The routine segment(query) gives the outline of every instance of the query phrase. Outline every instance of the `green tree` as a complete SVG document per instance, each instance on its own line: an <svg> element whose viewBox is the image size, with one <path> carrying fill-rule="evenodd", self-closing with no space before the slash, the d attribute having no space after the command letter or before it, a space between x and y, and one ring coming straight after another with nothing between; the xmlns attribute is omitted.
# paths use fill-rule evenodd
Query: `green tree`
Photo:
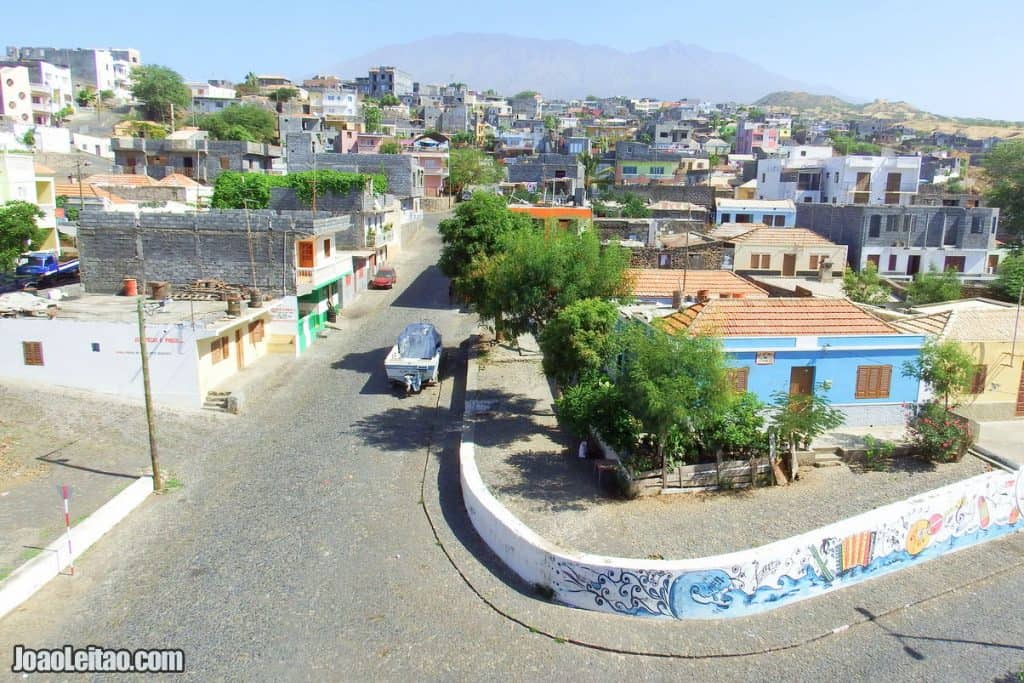
<svg viewBox="0 0 1024 683"><path fill-rule="evenodd" d="M1019 241L1024 237L1024 140L1016 140L1002 142L994 146L983 162L984 172L990 184L986 196L990 204L1001 209L1000 222L1003 229L1011 234Z"/></svg>
<svg viewBox="0 0 1024 683"><path fill-rule="evenodd" d="M611 302L588 297L571 303L557 313L541 332L537 340L543 355L543 366L546 374L554 377L563 386L574 384L582 377L601 370L611 357L614 348L613 333L619 317L617 306Z"/></svg>
<svg viewBox="0 0 1024 683"><path fill-rule="evenodd" d="M520 99L530 99L534 98L538 93L535 91L529 90L525 90L519 92L512 97L513 100Z"/></svg>
<svg viewBox="0 0 1024 683"><path fill-rule="evenodd" d="M74 110L70 105L66 105L56 112L53 113L52 117L57 125L59 126L74 114Z"/></svg>
<svg viewBox="0 0 1024 683"><path fill-rule="evenodd" d="M299 93L296 88L284 86L276 89L268 95L268 99L278 103L285 103L297 97Z"/></svg>
<svg viewBox="0 0 1024 683"><path fill-rule="evenodd" d="M474 134L469 132L458 132L451 135L450 138L451 144L457 147L463 147L475 144L476 138Z"/></svg>
<svg viewBox="0 0 1024 683"><path fill-rule="evenodd" d="M635 194L629 193L624 199L621 212L623 217L628 218L644 218L649 217L651 213L643 199Z"/></svg>
<svg viewBox="0 0 1024 683"><path fill-rule="evenodd" d="M158 65L138 65L132 71L132 96L143 103L146 117L152 120L166 121L170 120L174 106L180 112L185 112L191 101L191 93L180 75L170 68Z"/></svg>
<svg viewBox="0 0 1024 683"><path fill-rule="evenodd" d="M376 102L381 106L397 106L401 104L401 101L398 97L391 93L386 93Z"/></svg>
<svg viewBox="0 0 1024 683"><path fill-rule="evenodd" d="M34 147L36 141L35 132L35 128L31 128L25 132L23 136L21 136L20 140L23 145L30 148Z"/></svg>
<svg viewBox="0 0 1024 683"><path fill-rule="evenodd" d="M379 151L383 154L399 154L401 150L400 151L400 146L397 142L393 141L388 141L381 144Z"/></svg>
<svg viewBox="0 0 1024 683"><path fill-rule="evenodd" d="M543 124L545 129L549 132L554 133L558 131L559 125L558 119L553 115L548 114L543 117Z"/></svg>
<svg viewBox="0 0 1024 683"><path fill-rule="evenodd" d="M495 165L494 161L480 150L469 148L456 148L449 151L449 175L447 180L449 192L455 195L460 195L465 188L470 185L488 184L498 182L502 176L502 169Z"/></svg>
<svg viewBox="0 0 1024 683"><path fill-rule="evenodd" d="M24 252L36 248L47 236L47 230L38 228L36 220L45 215L35 204L15 199L0 206L0 272L7 271L13 268L19 255Z"/></svg>
<svg viewBox="0 0 1024 683"><path fill-rule="evenodd" d="M902 368L902 375L923 381L930 386L935 393L943 398L945 409L949 408L951 399L965 392L971 387L976 369L975 361L957 342L950 340L939 341L929 340L922 348L920 357L912 361L905 361Z"/></svg>
<svg viewBox="0 0 1024 683"><path fill-rule="evenodd" d="M259 106L247 104L234 104L218 112L200 117L197 122L198 127L208 131L214 140L240 140L265 143L276 141L277 127L275 114Z"/></svg>
<svg viewBox="0 0 1024 683"><path fill-rule="evenodd" d="M600 157L587 153L581 153L577 158L583 168L584 176L584 186L589 194L591 193L594 187L606 187L612 183L614 179L611 167L600 168L601 161Z"/></svg>
<svg viewBox="0 0 1024 683"><path fill-rule="evenodd" d="M262 174L227 171L221 173L215 181L214 190L211 200L211 207L223 209L239 209L243 208L256 209L266 208L269 204L270 196L270 181L268 176Z"/></svg>
<svg viewBox="0 0 1024 683"><path fill-rule="evenodd" d="M378 106L368 105L364 103L363 110L363 116L365 131L368 133L376 133L381 130L382 116L382 111Z"/></svg>
<svg viewBox="0 0 1024 683"><path fill-rule="evenodd" d="M587 298L616 299L629 296L629 288L625 273L628 262L628 251L618 246L603 248L597 235L590 231L581 234L559 230L541 232L532 230L511 234L502 244L499 252L473 261L471 275L463 285L463 290L472 290L474 294L470 302L483 319L494 321L496 330L514 335L530 332L540 333L560 310L576 301Z"/></svg>
<svg viewBox="0 0 1024 683"><path fill-rule="evenodd" d="M115 96L115 92L109 89L106 89L99 91L97 101L103 104L107 104L114 100Z"/></svg>
<svg viewBox="0 0 1024 683"><path fill-rule="evenodd" d="M442 237L443 246L438 265L443 274L454 281L457 288L460 280L468 273L472 260L481 255L490 255L501 249L503 238L508 234L520 231L532 230L532 223L527 215L509 211L503 197L489 193L477 193L469 200L457 205L453 217L440 222L438 229ZM472 294L466 291L459 294Z"/></svg>
<svg viewBox="0 0 1024 683"><path fill-rule="evenodd" d="M727 405L730 393L724 356L719 342L713 338L685 335L673 337L657 329L633 324L625 334L625 349L617 382L630 409L645 431L655 437L658 458L662 469L662 489L666 485L668 465L666 446L672 429L691 434L705 429Z"/></svg>
<svg viewBox="0 0 1024 683"><path fill-rule="evenodd" d="M734 396L726 408L712 417L697 434L699 441L716 453L716 459L720 458L719 451L723 451L734 457L755 457L768 452L768 434L766 430L764 413L766 406L752 392L745 392Z"/></svg>
<svg viewBox="0 0 1024 683"><path fill-rule="evenodd" d="M771 419L783 445L788 447L790 461L789 474L791 479L795 477L797 470L796 449L802 444L808 444L816 437L841 425L845 419L842 410L833 407L820 386L813 388L811 394L791 394L787 392L773 392L772 397L773 401L770 407Z"/></svg>
<svg viewBox="0 0 1024 683"><path fill-rule="evenodd" d="M940 273L934 266L926 273L918 272L907 286L907 301L913 304L920 305L960 299L962 290L962 285L956 270L952 268Z"/></svg>
<svg viewBox="0 0 1024 683"><path fill-rule="evenodd" d="M83 88L78 91L75 95L75 100L79 107L84 107L92 106L96 99L96 94L94 90Z"/></svg>
<svg viewBox="0 0 1024 683"><path fill-rule="evenodd" d="M878 274L877 266L872 262L868 262L865 267L860 273L856 273L848 267L843 276L843 290L845 295L854 302L876 305L887 303L891 294L891 288Z"/></svg>
<svg viewBox="0 0 1024 683"><path fill-rule="evenodd" d="M997 276L994 286L1006 298L1012 301L1017 300L1024 285L1024 255L1012 255L1005 258L999 265L997 272Z"/></svg>
<svg viewBox="0 0 1024 683"><path fill-rule="evenodd" d="M242 83L235 86L236 92L238 95L249 94L257 94L260 90L259 81L258 77L255 73L250 71L245 76Z"/></svg>

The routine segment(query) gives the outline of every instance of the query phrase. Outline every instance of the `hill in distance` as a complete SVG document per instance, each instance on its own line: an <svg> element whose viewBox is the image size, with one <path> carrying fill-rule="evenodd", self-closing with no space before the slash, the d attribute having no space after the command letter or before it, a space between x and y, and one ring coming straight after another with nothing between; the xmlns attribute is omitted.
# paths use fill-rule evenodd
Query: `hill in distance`
<svg viewBox="0 0 1024 683"><path fill-rule="evenodd" d="M662 99L697 98L722 102L749 102L772 90L814 90L835 95L829 88L810 85L767 70L736 55L675 42L634 52L625 52L602 45L585 45L567 40L545 40L497 34L461 33L383 47L336 65L336 74L360 74L372 66L392 65L411 73L415 80L428 83L464 82L479 90L491 88L506 94L533 89L548 98L580 98L592 94L658 98Z"/></svg>

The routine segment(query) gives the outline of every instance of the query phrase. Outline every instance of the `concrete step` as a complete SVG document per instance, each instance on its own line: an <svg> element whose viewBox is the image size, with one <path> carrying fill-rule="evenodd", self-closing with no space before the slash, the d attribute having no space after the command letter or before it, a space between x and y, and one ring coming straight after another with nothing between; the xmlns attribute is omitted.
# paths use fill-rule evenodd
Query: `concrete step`
<svg viewBox="0 0 1024 683"><path fill-rule="evenodd" d="M231 392L221 391L209 391L203 403L203 409L218 412L230 412L229 407Z"/></svg>

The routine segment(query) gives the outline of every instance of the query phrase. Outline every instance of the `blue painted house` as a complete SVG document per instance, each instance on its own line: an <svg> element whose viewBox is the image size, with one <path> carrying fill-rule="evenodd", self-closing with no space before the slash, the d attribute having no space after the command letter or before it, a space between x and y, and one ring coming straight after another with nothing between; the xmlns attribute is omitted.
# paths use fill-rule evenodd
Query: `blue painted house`
<svg viewBox="0 0 1024 683"><path fill-rule="evenodd" d="M905 404L918 402L921 392L920 381L902 374L903 362L918 359L925 340L923 335L903 333L844 299L773 298L769 299L718 299L695 305L662 319L661 327L671 334L688 333L721 337L732 367L732 380L737 389L750 391L766 403L772 401L772 393L808 394L815 388L845 413L847 426L899 425L906 422Z"/></svg>

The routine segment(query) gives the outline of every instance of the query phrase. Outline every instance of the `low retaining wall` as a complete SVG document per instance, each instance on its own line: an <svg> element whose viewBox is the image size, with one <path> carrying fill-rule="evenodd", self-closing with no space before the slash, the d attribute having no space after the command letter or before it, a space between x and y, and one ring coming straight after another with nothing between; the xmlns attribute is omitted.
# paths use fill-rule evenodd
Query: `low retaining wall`
<svg viewBox="0 0 1024 683"><path fill-rule="evenodd" d="M525 581L550 589L555 600L578 608L635 616L686 619L722 618L748 616L873 578L1024 529L1024 469L1016 472L993 471L793 537L756 548L711 557L682 560L650 560L608 557L562 550L535 533L503 506L484 485L476 465L471 422L460 446L460 474L465 507L476 530L491 549ZM475 364L470 362L468 396L475 390ZM467 416L471 416L471 402L467 400Z"/></svg>
<svg viewBox="0 0 1024 683"><path fill-rule="evenodd" d="M0 584L0 618L20 605L49 581L67 568L71 563L147 498L153 490L153 477L146 476L138 479L72 529L72 553L68 554L67 537L63 534L55 541L44 548L41 553L18 568Z"/></svg>

